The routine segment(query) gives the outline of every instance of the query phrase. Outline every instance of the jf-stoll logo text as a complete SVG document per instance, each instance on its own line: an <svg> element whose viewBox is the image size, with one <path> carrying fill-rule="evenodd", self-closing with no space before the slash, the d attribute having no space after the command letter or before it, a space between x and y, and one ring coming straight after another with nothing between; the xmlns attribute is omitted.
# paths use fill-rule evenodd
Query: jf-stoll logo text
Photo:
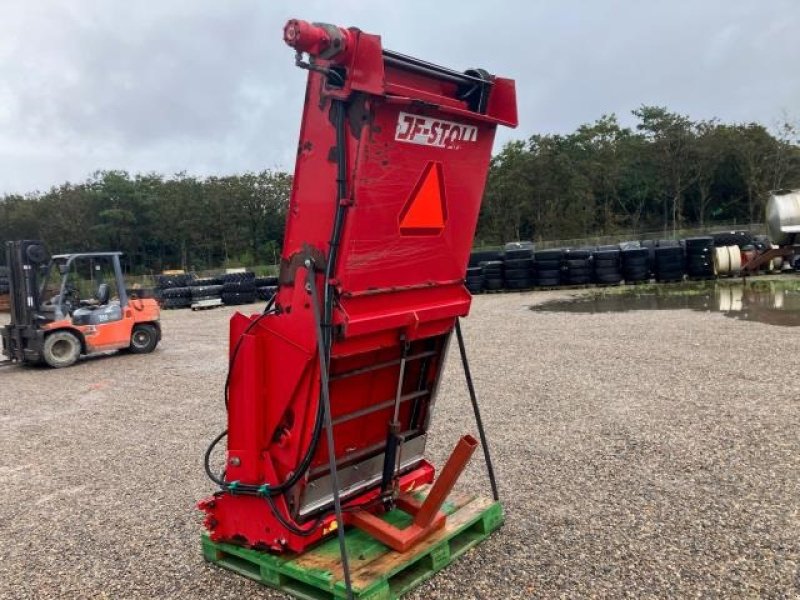
<svg viewBox="0 0 800 600"><path fill-rule="evenodd" d="M478 127L440 119L399 112L395 140L398 141L442 148L455 149L466 143L477 142Z"/></svg>

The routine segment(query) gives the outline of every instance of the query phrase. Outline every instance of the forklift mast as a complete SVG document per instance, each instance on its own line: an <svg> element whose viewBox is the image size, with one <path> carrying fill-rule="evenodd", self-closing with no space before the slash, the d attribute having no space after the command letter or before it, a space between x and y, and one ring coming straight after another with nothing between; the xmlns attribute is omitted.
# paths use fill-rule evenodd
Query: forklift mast
<svg viewBox="0 0 800 600"><path fill-rule="evenodd" d="M11 322L2 329L3 353L10 359L21 361L26 360L26 353L30 340L36 336L35 330L41 302L39 269L50 259L42 241L30 240L6 242L6 259L9 270L9 291Z"/></svg>
<svg viewBox="0 0 800 600"><path fill-rule="evenodd" d="M296 51L296 65L309 71L276 297L262 315L234 315L230 327L230 362L226 393L228 424L224 473L216 474L208 465L212 449L226 434L221 434L206 451L206 471L221 490L200 504L211 539L278 551L301 551L335 529L333 509L341 501L345 511L389 506L398 495L433 480L434 468L425 458L426 441L445 355L457 318L468 315L471 299L463 281L473 240L497 125L517 126L515 83L478 68L460 72L382 48L380 37L352 29L293 20L284 29L284 41ZM331 440L323 443L327 403Z"/></svg>

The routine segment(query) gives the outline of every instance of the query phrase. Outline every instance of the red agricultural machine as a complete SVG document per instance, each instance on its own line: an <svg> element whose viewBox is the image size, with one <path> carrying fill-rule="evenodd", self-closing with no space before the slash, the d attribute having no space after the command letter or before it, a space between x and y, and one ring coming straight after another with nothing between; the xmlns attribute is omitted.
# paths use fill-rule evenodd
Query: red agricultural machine
<svg viewBox="0 0 800 600"><path fill-rule="evenodd" d="M296 51L296 65L309 71L277 293L261 315L236 315L231 319L229 372L225 387L229 426L205 452L206 473L221 489L198 505L206 514L205 557L291 592L292 586L327 590L332 594L307 597L393 597L400 589L386 579L367 582L350 568L365 570L364 538L385 552L432 557L433 540L447 542L448 521L444 502L479 441L464 435L437 477L424 452L447 347L455 331L496 502L498 494L457 319L469 313L471 297L463 285L497 126L518 124L514 82L477 69L459 72L381 48L380 36L334 26L291 20L284 29L284 41ZM329 570L339 575L318 582L296 565L337 530L340 555ZM209 464L214 447L227 436L225 467L220 475ZM486 534L501 523L502 514L497 503L493 518L482 523ZM436 569L447 563L440 543Z"/></svg>

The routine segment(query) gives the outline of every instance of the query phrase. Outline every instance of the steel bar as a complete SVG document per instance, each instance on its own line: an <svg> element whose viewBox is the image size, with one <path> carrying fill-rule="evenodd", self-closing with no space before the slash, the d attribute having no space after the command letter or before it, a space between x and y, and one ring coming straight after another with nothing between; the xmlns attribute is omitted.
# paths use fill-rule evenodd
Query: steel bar
<svg viewBox="0 0 800 600"><path fill-rule="evenodd" d="M455 324L456 333L462 364L479 435L483 451L489 479L494 501L499 501L499 495L488 443L485 432L477 400L466 351L460 324L460 319L457 318Z"/></svg>
<svg viewBox="0 0 800 600"><path fill-rule="evenodd" d="M346 591L348 600L353 600L352 586L348 560L339 484L330 404L327 357L328 353L325 348L318 295L316 284L316 272L312 263L309 259L306 263L308 278L308 284L311 292L313 312L317 335L317 343L320 367L320 400L324 405L324 416L329 458L330 471L340 551Z"/></svg>
<svg viewBox="0 0 800 600"><path fill-rule="evenodd" d="M433 522L443 504L478 445L478 441L469 435L464 435L457 444L447 462L440 472L425 500L422 504L419 511L415 516L413 524L421 528L426 528Z"/></svg>

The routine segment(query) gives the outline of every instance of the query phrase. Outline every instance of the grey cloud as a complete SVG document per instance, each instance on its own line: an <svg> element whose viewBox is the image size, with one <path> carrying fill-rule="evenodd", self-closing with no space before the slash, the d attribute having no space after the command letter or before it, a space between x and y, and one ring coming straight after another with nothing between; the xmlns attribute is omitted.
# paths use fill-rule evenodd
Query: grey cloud
<svg viewBox="0 0 800 600"><path fill-rule="evenodd" d="M66 180L81 180L97 169L218 174L274 167L291 169L302 104L305 74L294 67L292 53L281 42L282 25L290 16L357 26L382 35L385 46L459 69L477 66L517 79L521 128L500 133L498 143L537 132L564 132L611 111L630 124L629 111L643 103L663 104L694 117L771 123L786 111L797 116L800 99L800 82L792 70L800 51L800 4L793 0L708 0L659 2L627 0L549 2L364 2L360 1L164 0L158 3L86 0L72 2L5 0L0 27L0 192L39 190Z"/></svg>

